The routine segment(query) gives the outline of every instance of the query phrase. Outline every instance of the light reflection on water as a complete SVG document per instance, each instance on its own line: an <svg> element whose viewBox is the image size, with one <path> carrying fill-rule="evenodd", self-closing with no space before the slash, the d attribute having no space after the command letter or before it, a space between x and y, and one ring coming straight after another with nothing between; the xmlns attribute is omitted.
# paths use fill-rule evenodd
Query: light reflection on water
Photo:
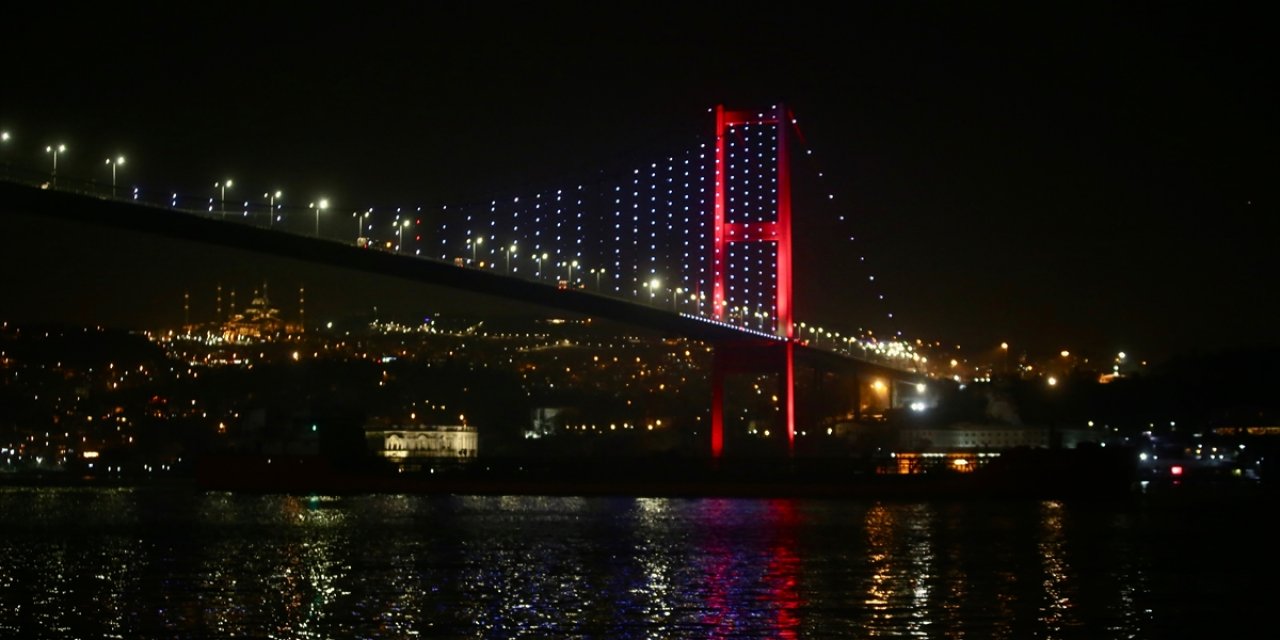
<svg viewBox="0 0 1280 640"><path fill-rule="evenodd" d="M1205 623L1176 610L1204 594L1153 582L1152 571L1169 576L1171 549L1149 546L1151 528L1179 521L1127 505L1074 505L1057 502L920 502L536 497L314 496L203 493L179 489L0 488L0 637L29 638L141 637L716 638L1164 638ZM1209 573L1197 578L1224 581L1204 588L1225 593L1234 574Z"/></svg>

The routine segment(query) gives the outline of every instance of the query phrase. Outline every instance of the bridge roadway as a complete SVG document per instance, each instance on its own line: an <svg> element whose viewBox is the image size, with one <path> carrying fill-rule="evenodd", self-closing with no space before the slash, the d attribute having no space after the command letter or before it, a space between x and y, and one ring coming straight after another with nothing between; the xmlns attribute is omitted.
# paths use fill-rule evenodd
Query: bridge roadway
<svg viewBox="0 0 1280 640"><path fill-rule="evenodd" d="M606 319L666 334L718 344L778 341L775 337L615 297L574 289L561 289L553 285L416 256L412 256L211 218L204 214L133 202L0 181L0 213L36 215L222 246L440 286L498 297L589 317ZM924 381L923 375L808 346L797 346L796 359L818 368L907 381Z"/></svg>

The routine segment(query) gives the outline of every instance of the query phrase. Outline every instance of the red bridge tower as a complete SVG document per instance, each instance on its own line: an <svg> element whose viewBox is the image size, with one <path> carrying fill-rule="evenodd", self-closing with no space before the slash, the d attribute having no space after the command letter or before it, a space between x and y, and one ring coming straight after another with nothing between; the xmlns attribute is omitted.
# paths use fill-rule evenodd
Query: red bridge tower
<svg viewBox="0 0 1280 640"><path fill-rule="evenodd" d="M717 345L714 351L712 377L711 453L715 459L722 455L724 443L724 383L728 373L769 371L779 373L779 399L785 424L788 454L794 453L795 423L795 373L793 328L791 214L791 194L789 156L789 137L793 118L781 104L763 113L728 111L721 105L716 107L716 145L713 238L711 268L714 319L724 321L726 309L729 248L732 243L776 242L776 294L773 303L774 337ZM734 210L730 210L729 194L732 182L741 178L738 174L746 170L747 163L731 162L728 150L730 138L746 127L766 126L774 128L776 156L772 198L738 198ZM758 210L773 205L774 211Z"/></svg>

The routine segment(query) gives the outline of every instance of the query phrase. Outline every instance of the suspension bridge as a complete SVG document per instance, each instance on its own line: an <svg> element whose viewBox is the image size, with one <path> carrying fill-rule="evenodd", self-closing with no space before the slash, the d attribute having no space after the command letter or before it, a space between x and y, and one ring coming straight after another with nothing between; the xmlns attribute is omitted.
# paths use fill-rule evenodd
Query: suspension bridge
<svg viewBox="0 0 1280 640"><path fill-rule="evenodd" d="M229 181L215 182L213 194L184 194L117 187L114 161L110 184L74 180L57 174L58 149L48 148L54 162L52 173L8 169L0 188L0 204L8 211L56 217L226 246L459 289L620 322L713 344L710 454L717 459L725 450L725 381L736 374L765 373L777 375L779 417L789 453L795 450L797 365L913 383L924 381L920 358L908 343L852 332L831 331L796 319L793 260L793 155L803 139L787 107L779 105L757 112L714 108L714 133L681 151L590 182L478 202L425 206L373 207L335 214L324 201L286 208L276 192L257 200L227 200Z"/></svg>

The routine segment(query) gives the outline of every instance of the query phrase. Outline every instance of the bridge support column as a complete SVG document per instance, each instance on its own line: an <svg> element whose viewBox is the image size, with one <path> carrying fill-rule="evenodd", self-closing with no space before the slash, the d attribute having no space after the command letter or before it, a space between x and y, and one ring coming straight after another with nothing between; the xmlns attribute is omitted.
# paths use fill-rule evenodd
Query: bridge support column
<svg viewBox="0 0 1280 640"><path fill-rule="evenodd" d="M855 375L853 381L853 417L855 422L861 422L863 414L861 406L862 398L862 382L861 377Z"/></svg>
<svg viewBox="0 0 1280 640"><path fill-rule="evenodd" d="M795 391L796 385L795 362L795 343L791 341L752 341L717 344L714 349L711 376L712 396L711 419L711 454L714 460L722 456L724 447L725 383L730 373L772 373L777 374L779 412L787 441L787 456L793 456L795 451Z"/></svg>

